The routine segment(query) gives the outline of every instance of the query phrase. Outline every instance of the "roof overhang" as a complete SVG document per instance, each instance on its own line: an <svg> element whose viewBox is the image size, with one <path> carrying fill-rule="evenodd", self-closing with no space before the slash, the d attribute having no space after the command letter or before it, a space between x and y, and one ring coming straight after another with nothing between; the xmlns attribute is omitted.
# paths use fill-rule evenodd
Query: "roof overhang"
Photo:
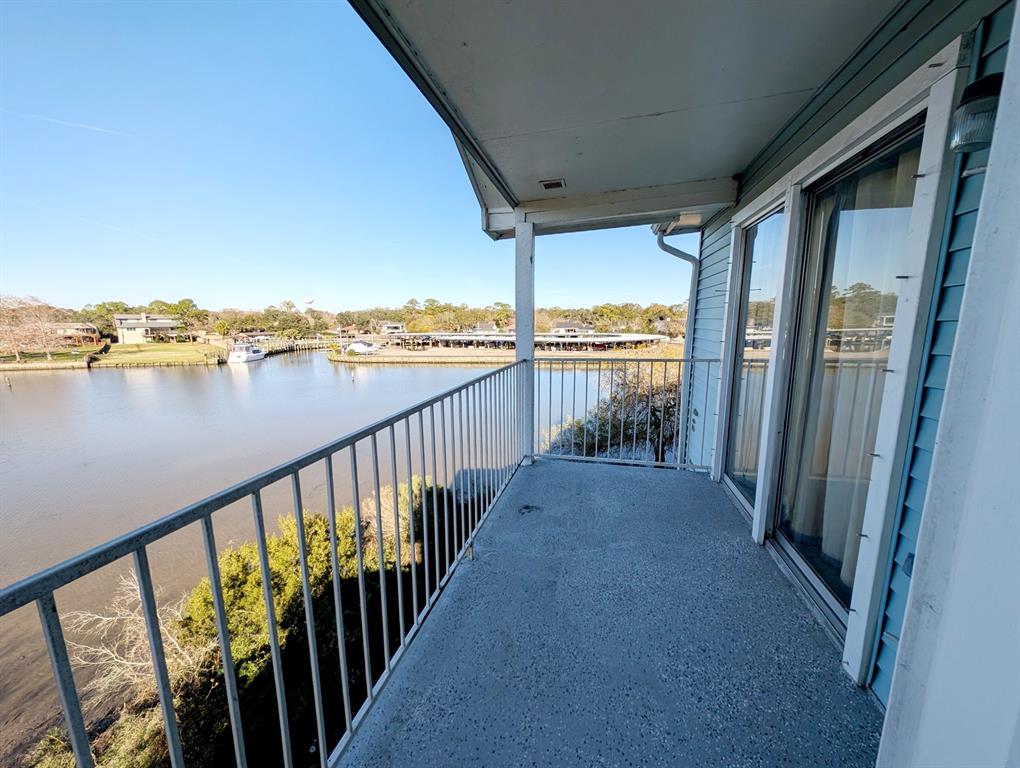
<svg viewBox="0 0 1020 768"><path fill-rule="evenodd" d="M738 175L884 19L900 0L777 0L755 4L739 0L648 0L635 6L611 0L588 0L583 4L498 2L483 0L431 0L427 3L392 0L350 0L351 4L450 127L480 205L484 230L493 238L511 237L517 216L533 222L538 234L670 221L681 229L701 227L713 214L737 201ZM541 182L558 179L564 184L549 190Z"/></svg>

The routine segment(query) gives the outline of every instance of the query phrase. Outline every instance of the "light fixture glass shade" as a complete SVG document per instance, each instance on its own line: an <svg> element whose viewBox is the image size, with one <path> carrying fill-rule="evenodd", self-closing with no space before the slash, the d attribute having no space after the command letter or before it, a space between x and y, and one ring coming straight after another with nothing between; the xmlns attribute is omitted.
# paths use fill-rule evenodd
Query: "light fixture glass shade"
<svg viewBox="0 0 1020 768"><path fill-rule="evenodd" d="M954 110L950 140L950 150L959 153L966 153L987 149L991 144L1002 79L1001 73L984 77L967 86L963 93L960 105Z"/></svg>
<svg viewBox="0 0 1020 768"><path fill-rule="evenodd" d="M950 140L950 150L959 153L968 153L988 148L991 143L998 101L997 97L987 97L960 106L954 111L953 124Z"/></svg>

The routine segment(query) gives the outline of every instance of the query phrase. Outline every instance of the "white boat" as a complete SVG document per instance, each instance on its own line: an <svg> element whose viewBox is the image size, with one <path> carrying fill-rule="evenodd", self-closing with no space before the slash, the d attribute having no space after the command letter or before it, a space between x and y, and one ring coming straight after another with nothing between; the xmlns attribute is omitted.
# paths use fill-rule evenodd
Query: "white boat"
<svg viewBox="0 0 1020 768"><path fill-rule="evenodd" d="M253 344L247 343L236 343L231 346L228 358L228 363L246 363L263 359L266 355L266 352Z"/></svg>
<svg viewBox="0 0 1020 768"><path fill-rule="evenodd" d="M342 349L344 354L369 355L378 354L381 349L377 344L362 342L355 342Z"/></svg>

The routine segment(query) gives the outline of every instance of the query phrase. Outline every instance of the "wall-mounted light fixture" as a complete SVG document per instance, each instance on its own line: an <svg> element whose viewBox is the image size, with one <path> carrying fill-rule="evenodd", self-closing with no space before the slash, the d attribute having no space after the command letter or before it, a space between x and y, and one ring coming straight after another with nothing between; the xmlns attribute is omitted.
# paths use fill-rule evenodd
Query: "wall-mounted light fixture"
<svg viewBox="0 0 1020 768"><path fill-rule="evenodd" d="M959 106L954 110L950 140L950 149L957 153L968 153L988 148L991 143L995 119L1003 77L1000 72L980 78L964 88Z"/></svg>

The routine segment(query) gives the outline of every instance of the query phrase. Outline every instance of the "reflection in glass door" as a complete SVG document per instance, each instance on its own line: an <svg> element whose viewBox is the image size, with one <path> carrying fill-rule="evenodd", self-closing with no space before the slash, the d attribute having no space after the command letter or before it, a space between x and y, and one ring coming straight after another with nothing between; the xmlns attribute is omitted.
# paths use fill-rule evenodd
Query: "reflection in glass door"
<svg viewBox="0 0 1020 768"><path fill-rule="evenodd" d="M735 340L735 351L725 463L727 476L750 504L754 505L759 467L759 440L764 409L765 381L769 363L779 270L783 260L781 250L784 213L780 210L745 230L743 272L739 291L740 301Z"/></svg>
<svg viewBox="0 0 1020 768"><path fill-rule="evenodd" d="M850 603L882 398L884 378L897 303L898 283L907 237L920 151L920 134L913 135L852 171L822 185L812 194L808 220L807 243L781 481L779 530L845 609Z"/></svg>

